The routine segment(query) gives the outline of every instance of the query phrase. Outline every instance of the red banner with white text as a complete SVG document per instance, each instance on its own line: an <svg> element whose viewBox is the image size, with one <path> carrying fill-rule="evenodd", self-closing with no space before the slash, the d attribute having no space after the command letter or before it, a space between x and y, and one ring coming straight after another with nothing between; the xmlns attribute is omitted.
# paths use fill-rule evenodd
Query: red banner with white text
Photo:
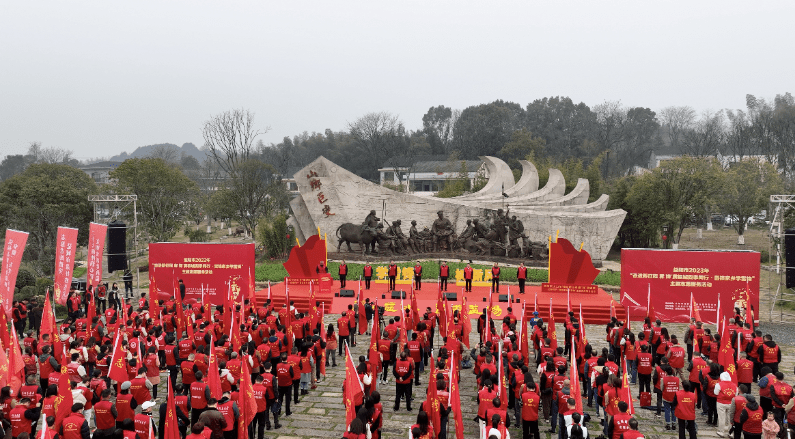
<svg viewBox="0 0 795 439"><path fill-rule="evenodd" d="M78 229L65 227L58 227L57 232L56 244L54 284L55 298L58 304L65 305L71 285L75 260L75 254L77 243Z"/></svg>
<svg viewBox="0 0 795 439"><path fill-rule="evenodd" d="M663 322L688 322L690 315L691 292L703 320L707 323L715 324L719 317L733 317L735 307L750 309L753 305L755 317L759 315L759 293L760 253L749 251L652 250L646 249L621 249L621 303L630 310L630 314L639 318L647 315L647 304L649 297L654 313ZM721 315L716 316L719 298Z"/></svg>
<svg viewBox="0 0 795 439"><path fill-rule="evenodd" d="M13 298L16 280L22 257L28 236L28 232L23 232L10 229L6 229L6 233L2 264L2 272L0 275L2 291L0 298L2 305L7 317L11 318Z"/></svg>
<svg viewBox="0 0 795 439"><path fill-rule="evenodd" d="M157 288L159 294L173 296L174 278L182 279L186 287L186 300L193 299L218 305L223 304L228 294L238 303L242 301L251 283L249 278L255 274L255 244L157 243L151 243L149 247L149 265L150 289ZM149 294L156 294L153 290Z"/></svg>
<svg viewBox="0 0 795 439"><path fill-rule="evenodd" d="M89 238L87 250L87 284L95 287L101 282L103 274L102 264L103 260L103 255L107 230L107 225L94 223L92 222L89 229Z"/></svg>

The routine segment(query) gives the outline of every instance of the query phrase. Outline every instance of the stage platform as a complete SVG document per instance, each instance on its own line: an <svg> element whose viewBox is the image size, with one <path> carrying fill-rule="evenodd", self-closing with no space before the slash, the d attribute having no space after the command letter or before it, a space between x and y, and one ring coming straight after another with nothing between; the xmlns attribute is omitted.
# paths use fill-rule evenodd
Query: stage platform
<svg viewBox="0 0 795 439"><path fill-rule="evenodd" d="M550 301L552 301L556 323L564 321L567 308L567 293L543 292L541 286L526 286L524 295L518 294L518 285L501 285L499 294L509 294L510 302L499 302L497 293L493 297L493 318L501 320L507 313L507 307L512 307L514 315L521 314L522 301L526 302L527 317L531 318L537 300L539 316L548 321ZM611 294L599 288L596 293L570 293L572 309L577 316L581 303L583 318L587 324L606 324L610 318L610 307L612 301L619 320L627 318L624 309L618 302L614 301ZM488 306L490 286L474 286L472 292L464 293L462 288L453 283L448 285L448 293L457 293L457 300L449 302L452 308L460 310L465 296L470 318L475 319ZM372 282L370 291L365 289L362 281L362 289L364 297L385 307L387 315L398 315L401 304L400 298L392 299L391 291L387 289L388 284ZM326 314L338 314L346 310L348 305L356 303L356 297L334 297L340 291L340 283L334 280L330 291L320 294L316 286L315 300L324 304ZM416 291L418 305L421 313L428 307L436 309L438 290L436 282L426 282L421 290ZM289 285L290 298L301 313L309 310L309 285ZM285 283L271 284L271 294L272 300L278 308L284 304L286 296ZM396 289L406 291L406 297L403 302L404 307L410 307L410 284L398 284ZM266 288L256 292L257 304L262 305L269 295ZM347 282L346 288L358 295L359 281ZM641 321L641 315L632 319Z"/></svg>

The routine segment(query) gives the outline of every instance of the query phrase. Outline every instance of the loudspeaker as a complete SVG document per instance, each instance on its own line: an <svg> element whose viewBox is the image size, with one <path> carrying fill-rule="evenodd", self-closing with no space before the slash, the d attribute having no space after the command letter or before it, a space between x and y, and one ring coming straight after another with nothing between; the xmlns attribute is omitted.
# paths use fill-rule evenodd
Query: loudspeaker
<svg viewBox="0 0 795 439"><path fill-rule="evenodd" d="M342 297L354 297L354 291L349 289L342 289L340 290L339 291L339 296Z"/></svg>
<svg viewBox="0 0 795 439"><path fill-rule="evenodd" d="M118 270L127 270L126 239L126 224L120 221L114 221L108 224L108 244L107 248L108 260L108 271L111 272Z"/></svg>
<svg viewBox="0 0 795 439"><path fill-rule="evenodd" d="M445 292L444 295L448 301L457 301L457 293L453 292Z"/></svg>
<svg viewBox="0 0 795 439"><path fill-rule="evenodd" d="M786 264L786 287L791 288L795 287L795 227L790 229L786 229L784 233L785 254Z"/></svg>
<svg viewBox="0 0 795 439"><path fill-rule="evenodd" d="M406 299L406 292L404 291L393 290L391 293L391 298L394 299L402 299L400 298Z"/></svg>
<svg viewBox="0 0 795 439"><path fill-rule="evenodd" d="M507 294L499 294L499 302L509 302L509 295Z"/></svg>

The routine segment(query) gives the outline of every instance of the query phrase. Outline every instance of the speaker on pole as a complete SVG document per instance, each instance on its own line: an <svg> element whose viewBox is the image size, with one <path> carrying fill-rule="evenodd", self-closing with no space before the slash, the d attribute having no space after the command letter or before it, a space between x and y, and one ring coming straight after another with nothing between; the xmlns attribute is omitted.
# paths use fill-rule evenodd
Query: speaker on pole
<svg viewBox="0 0 795 439"><path fill-rule="evenodd" d="M108 244L107 248L108 258L108 271L111 272L118 270L127 270L126 239L126 224L120 221L114 221L108 224Z"/></svg>

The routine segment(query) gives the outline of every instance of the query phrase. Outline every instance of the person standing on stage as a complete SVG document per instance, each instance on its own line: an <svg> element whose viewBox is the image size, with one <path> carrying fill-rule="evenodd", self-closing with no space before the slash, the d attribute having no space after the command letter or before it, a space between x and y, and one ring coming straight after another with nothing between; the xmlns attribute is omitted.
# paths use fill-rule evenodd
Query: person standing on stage
<svg viewBox="0 0 795 439"><path fill-rule="evenodd" d="M444 260L441 264L440 269L440 287L443 291L447 292L447 285L449 274L449 267Z"/></svg>
<svg viewBox="0 0 795 439"><path fill-rule="evenodd" d="M527 269L522 261L517 270L517 277L519 285L519 294L525 294L525 284L527 276Z"/></svg>
<svg viewBox="0 0 795 439"><path fill-rule="evenodd" d="M396 264L392 261L390 261L390 264L388 268L388 275L389 289L391 290L395 290L396 278L398 269L397 268Z"/></svg>
<svg viewBox="0 0 795 439"><path fill-rule="evenodd" d="M346 278L348 269L345 260L343 260L339 266L338 272L340 283L340 288L345 288L346 286Z"/></svg>
<svg viewBox="0 0 795 439"><path fill-rule="evenodd" d="M414 274L415 290L421 290L422 268L422 267L419 261L418 260L415 264L414 269Z"/></svg>
<svg viewBox="0 0 795 439"><path fill-rule="evenodd" d="M492 287L494 294L499 293L499 284L500 268L496 262L495 262L491 270L492 274Z"/></svg>
<svg viewBox="0 0 795 439"><path fill-rule="evenodd" d="M363 270L364 277L365 283L365 289L368 290L370 289L370 284L372 276L372 267L368 261L364 267Z"/></svg>
<svg viewBox="0 0 795 439"><path fill-rule="evenodd" d="M465 287L465 291L467 292L471 292L472 290L473 268L472 270L471 264L468 263L464 270Z"/></svg>

